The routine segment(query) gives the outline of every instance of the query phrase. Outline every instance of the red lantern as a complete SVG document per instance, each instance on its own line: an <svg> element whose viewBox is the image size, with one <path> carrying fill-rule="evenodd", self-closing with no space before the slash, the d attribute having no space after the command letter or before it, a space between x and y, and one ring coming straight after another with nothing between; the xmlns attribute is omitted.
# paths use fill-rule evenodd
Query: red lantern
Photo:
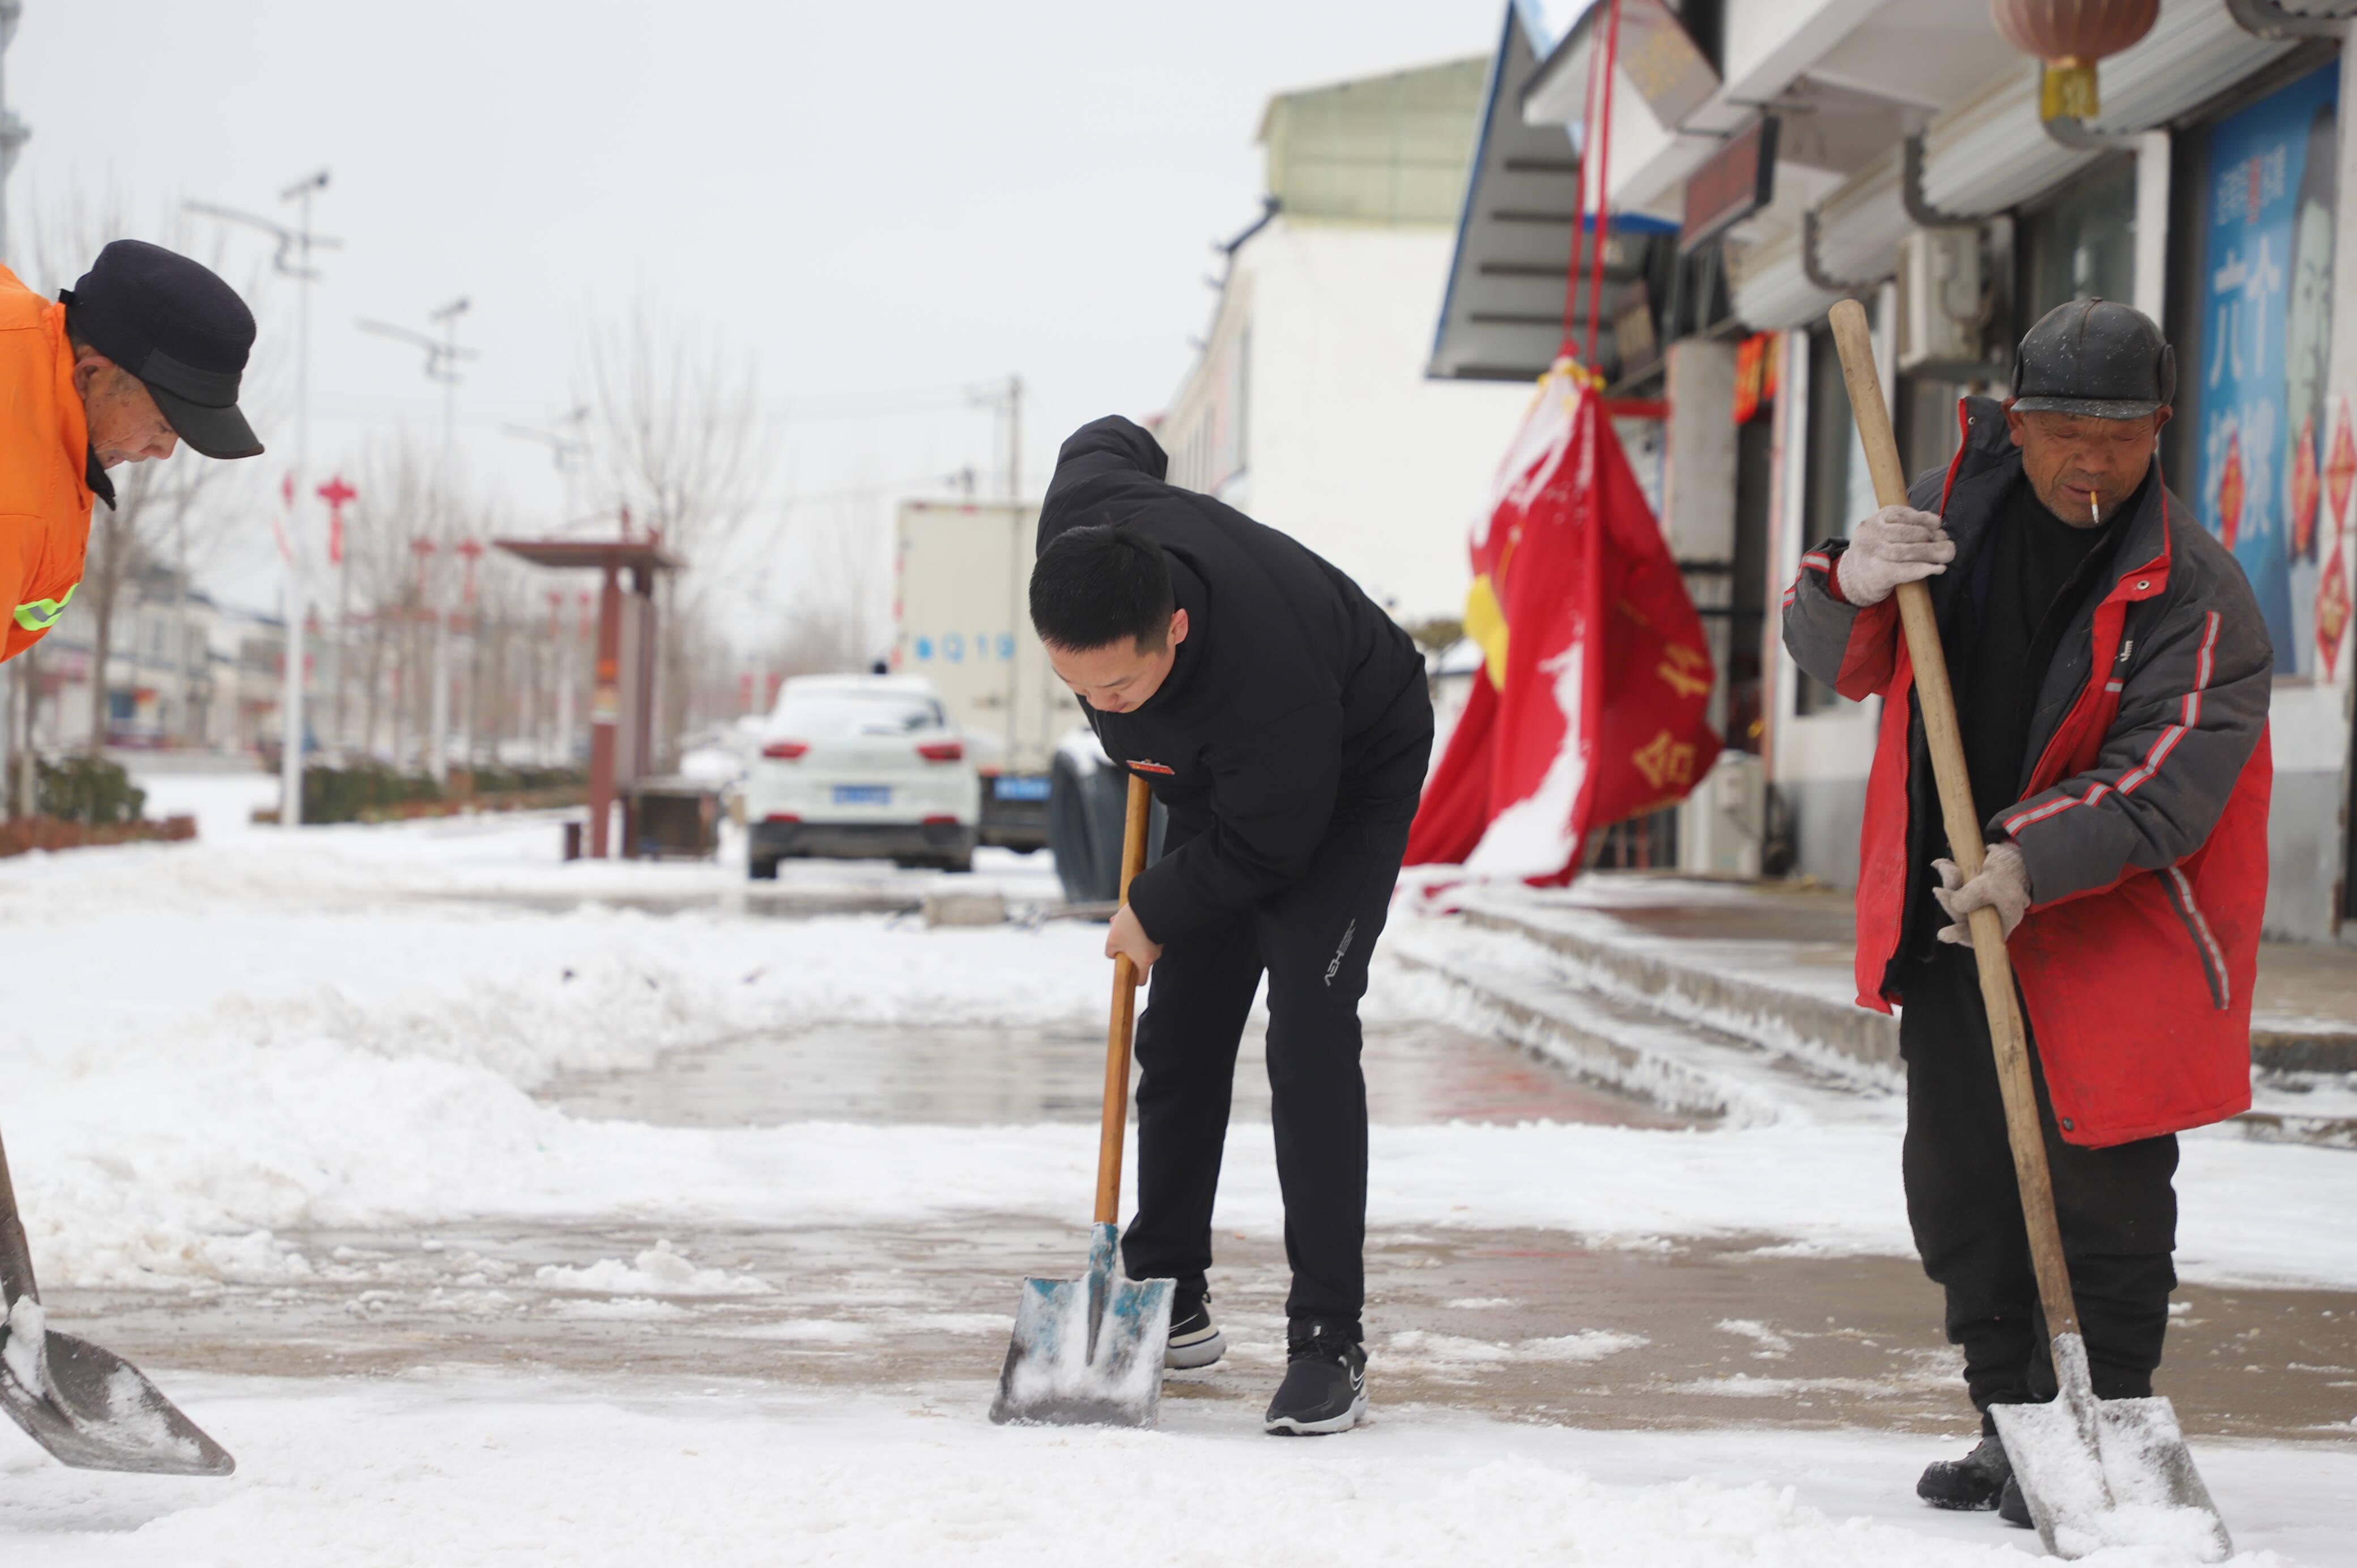
<svg viewBox="0 0 2357 1568"><path fill-rule="evenodd" d="M1999 33L2013 46L2045 61L2041 92L2041 113L2047 118L2072 117L2092 121L2100 112L2094 64L2101 59L2121 52L2144 38L2157 21L2160 0L1990 0L1991 17Z"/></svg>

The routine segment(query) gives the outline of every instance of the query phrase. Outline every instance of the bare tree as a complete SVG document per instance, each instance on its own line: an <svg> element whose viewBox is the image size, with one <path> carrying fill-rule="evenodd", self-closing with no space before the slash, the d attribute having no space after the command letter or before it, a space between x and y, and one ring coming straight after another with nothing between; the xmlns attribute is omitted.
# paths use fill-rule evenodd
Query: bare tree
<svg viewBox="0 0 2357 1568"><path fill-rule="evenodd" d="M662 584L658 649L658 743L666 755L677 736L697 718L688 633L707 585L726 559L761 479L754 360L718 328L693 322L641 300L623 320L593 328L587 336L578 378L579 401L589 408L593 472L614 504L628 508L634 524L660 536L665 549L705 574L683 584L674 575Z"/></svg>
<svg viewBox="0 0 2357 1568"><path fill-rule="evenodd" d="M94 508L79 597L90 605L92 631L90 755L102 756L108 738L111 717L111 685L108 676L123 587L156 566L167 564L162 555L169 541L184 535L206 492L221 474L221 467L186 451L167 460L135 465L118 486L115 503Z"/></svg>
<svg viewBox="0 0 2357 1568"><path fill-rule="evenodd" d="M409 431L373 438L361 455L345 543L344 571L361 625L357 678L361 700L360 750L401 763L409 732L409 713L422 691L421 628L425 607L417 541L440 542L436 533L446 510L436 504L437 465L435 454Z"/></svg>

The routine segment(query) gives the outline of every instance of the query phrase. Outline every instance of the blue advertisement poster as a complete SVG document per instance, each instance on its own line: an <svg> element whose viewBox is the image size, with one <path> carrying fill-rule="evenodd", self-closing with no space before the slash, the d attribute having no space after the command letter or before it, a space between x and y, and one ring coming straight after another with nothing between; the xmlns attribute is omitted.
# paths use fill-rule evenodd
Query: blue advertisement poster
<svg viewBox="0 0 2357 1568"><path fill-rule="evenodd" d="M2278 675L2312 675L2317 660L2315 629L2321 575L2319 535L2331 531L2319 504L2327 429L2326 381L2330 330L2338 65L2324 67L2210 128L2203 206L2204 248L2196 501L2203 521L2235 555L2253 585L2274 642Z"/></svg>

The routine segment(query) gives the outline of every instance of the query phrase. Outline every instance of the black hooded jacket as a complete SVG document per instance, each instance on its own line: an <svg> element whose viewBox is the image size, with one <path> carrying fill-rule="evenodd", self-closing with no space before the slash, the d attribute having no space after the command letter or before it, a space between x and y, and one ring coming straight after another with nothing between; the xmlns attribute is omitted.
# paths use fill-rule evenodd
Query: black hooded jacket
<svg viewBox="0 0 2357 1568"><path fill-rule="evenodd" d="M1087 713L1109 757L1144 776L1171 813L1175 850L1138 876L1130 903L1150 938L1163 943L1236 915L1299 880L1336 821L1404 821L1415 811L1434 730L1423 659L1411 638L1344 575L1295 541L1208 497L1164 482L1168 458L1149 432L1113 415L1085 425L1064 443L1040 515L1039 551L1069 528L1125 521L1163 544L1190 629L1162 687L1134 712Z"/></svg>

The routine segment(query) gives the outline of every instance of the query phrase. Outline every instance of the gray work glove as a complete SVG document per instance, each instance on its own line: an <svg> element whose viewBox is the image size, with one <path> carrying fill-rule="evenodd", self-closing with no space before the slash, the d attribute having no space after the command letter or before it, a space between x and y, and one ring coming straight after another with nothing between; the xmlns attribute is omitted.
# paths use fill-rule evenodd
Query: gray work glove
<svg viewBox="0 0 2357 1568"><path fill-rule="evenodd" d="M1941 941L1972 947L1969 916L1983 906L1997 909L2005 936L2009 939L2032 901L2029 875L2022 855L2016 845L2007 841L1989 847L1981 874L1965 882L1955 862L1937 858L1931 864L1942 881L1933 897L1956 923L1942 929L1937 934Z"/></svg>
<svg viewBox="0 0 2357 1568"><path fill-rule="evenodd" d="M1884 507L1857 525L1837 565L1840 594L1850 605L1863 608L1886 599L1899 585L1941 574L1955 555L1955 546L1943 531L1940 516L1904 506Z"/></svg>

